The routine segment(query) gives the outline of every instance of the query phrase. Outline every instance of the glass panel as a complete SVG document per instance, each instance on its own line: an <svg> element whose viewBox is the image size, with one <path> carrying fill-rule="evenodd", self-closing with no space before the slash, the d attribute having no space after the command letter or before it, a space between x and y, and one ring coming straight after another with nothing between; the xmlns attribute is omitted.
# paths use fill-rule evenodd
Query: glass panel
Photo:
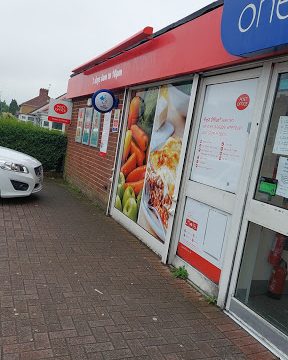
<svg viewBox="0 0 288 360"><path fill-rule="evenodd" d="M62 130L62 124L60 123L53 122L52 125L52 129L58 130Z"/></svg>
<svg viewBox="0 0 288 360"><path fill-rule="evenodd" d="M172 200L175 188L178 166L182 149L182 141L184 132L192 85L191 81L181 83L171 84L132 91L124 143L121 170L119 176L115 207L157 239L164 242L169 224L174 218L169 212L172 206Z"/></svg>
<svg viewBox="0 0 288 360"><path fill-rule="evenodd" d="M241 172L251 125L254 108L258 79L250 79L220 84L216 84L207 86L206 90L196 148L191 175L191 180L232 193L236 193Z"/></svg>
<svg viewBox="0 0 288 360"><path fill-rule="evenodd" d="M247 234L245 246L237 286L235 297L273 325L288 336L288 288L287 273L288 251L288 237L258 225L250 223Z"/></svg>
<svg viewBox="0 0 288 360"><path fill-rule="evenodd" d="M280 75L279 79L268 132L266 140L265 148L263 157L255 195L255 199L272 205L287 209L288 207L288 73Z"/></svg>

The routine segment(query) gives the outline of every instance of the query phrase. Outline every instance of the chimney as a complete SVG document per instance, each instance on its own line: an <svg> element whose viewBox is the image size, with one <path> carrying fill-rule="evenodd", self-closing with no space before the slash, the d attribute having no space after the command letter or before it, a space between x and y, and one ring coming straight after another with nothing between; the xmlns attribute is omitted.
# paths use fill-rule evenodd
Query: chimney
<svg viewBox="0 0 288 360"><path fill-rule="evenodd" d="M39 97L44 98L48 98L48 94L49 90L47 89L41 88L39 92Z"/></svg>

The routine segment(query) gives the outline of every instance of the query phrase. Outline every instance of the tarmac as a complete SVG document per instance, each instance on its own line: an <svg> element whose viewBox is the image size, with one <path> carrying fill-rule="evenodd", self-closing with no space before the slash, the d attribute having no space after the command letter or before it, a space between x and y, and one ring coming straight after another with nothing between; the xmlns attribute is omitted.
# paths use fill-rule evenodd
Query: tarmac
<svg viewBox="0 0 288 360"><path fill-rule="evenodd" d="M101 209L60 182L48 180L42 193L24 199L0 199L0 322L0 360L32 360L36 359L81 360L87 359L102 360L131 359L144 360L192 360L196 359L231 360L251 359L264 360L277 359L271 353L225 314L216 306L211 304L187 282L173 277L169 267L162 264L157 256L136 238L104 213Z"/></svg>

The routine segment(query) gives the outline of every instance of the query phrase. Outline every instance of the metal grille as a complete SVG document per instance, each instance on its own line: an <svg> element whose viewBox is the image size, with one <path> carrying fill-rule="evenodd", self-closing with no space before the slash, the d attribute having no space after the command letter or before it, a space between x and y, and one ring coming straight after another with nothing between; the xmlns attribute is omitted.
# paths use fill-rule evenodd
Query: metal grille
<svg viewBox="0 0 288 360"><path fill-rule="evenodd" d="M43 172L43 168L44 167L40 166L35 168L34 169L36 176L40 177L41 175L42 177Z"/></svg>

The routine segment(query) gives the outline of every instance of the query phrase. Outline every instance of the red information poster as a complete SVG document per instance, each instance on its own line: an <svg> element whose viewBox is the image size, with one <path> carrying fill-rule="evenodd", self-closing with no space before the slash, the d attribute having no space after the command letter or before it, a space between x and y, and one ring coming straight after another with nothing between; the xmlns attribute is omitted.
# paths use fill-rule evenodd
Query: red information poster
<svg viewBox="0 0 288 360"><path fill-rule="evenodd" d="M236 192L242 167L253 114L258 79L250 79L221 84L211 85L207 87L199 131L191 176L192 180L223 190L234 193Z"/></svg>

